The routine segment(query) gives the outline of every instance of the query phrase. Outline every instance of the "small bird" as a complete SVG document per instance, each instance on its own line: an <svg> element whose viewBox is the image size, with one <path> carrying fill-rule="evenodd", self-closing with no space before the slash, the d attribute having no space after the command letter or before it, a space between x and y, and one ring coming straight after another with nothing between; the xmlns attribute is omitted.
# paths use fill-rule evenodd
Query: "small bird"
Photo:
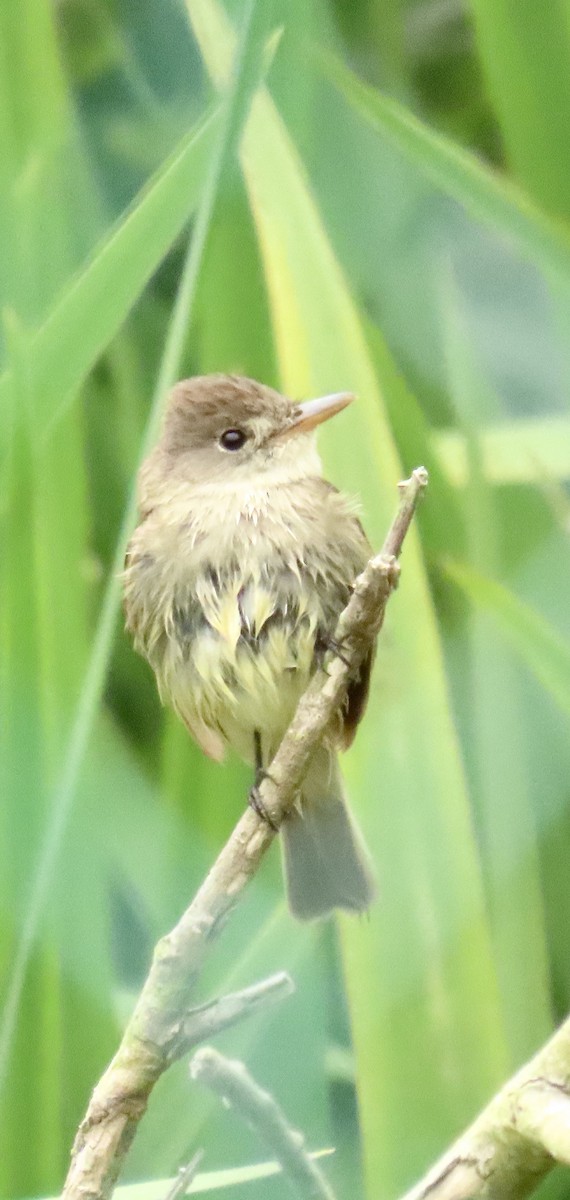
<svg viewBox="0 0 570 1200"><path fill-rule="evenodd" d="M124 577L125 620L136 645L155 671L161 699L171 704L205 754L220 761L228 745L255 767L257 784L272 760L309 680L333 641L337 621L350 596L352 584L371 554L353 502L324 479L313 433L317 425L345 408L354 397L343 392L298 404L252 379L219 373L178 382L169 395L160 440L141 467L138 480L140 520L127 549ZM336 750L350 745L366 704L372 655L350 686L346 705L337 724L314 754L296 804L282 825L286 885L291 912L299 919L321 918L337 908L360 912L369 908L375 893L373 874L363 840L347 808ZM250 795L254 808L259 806L255 784Z"/></svg>

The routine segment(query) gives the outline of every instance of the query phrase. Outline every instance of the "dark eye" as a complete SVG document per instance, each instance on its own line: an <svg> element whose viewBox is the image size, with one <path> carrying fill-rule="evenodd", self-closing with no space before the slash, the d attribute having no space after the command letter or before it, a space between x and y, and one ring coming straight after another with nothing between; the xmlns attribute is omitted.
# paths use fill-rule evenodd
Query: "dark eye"
<svg viewBox="0 0 570 1200"><path fill-rule="evenodd" d="M243 430L236 428L225 430L219 440L221 446L228 451L237 451L244 445L247 439L247 435Z"/></svg>

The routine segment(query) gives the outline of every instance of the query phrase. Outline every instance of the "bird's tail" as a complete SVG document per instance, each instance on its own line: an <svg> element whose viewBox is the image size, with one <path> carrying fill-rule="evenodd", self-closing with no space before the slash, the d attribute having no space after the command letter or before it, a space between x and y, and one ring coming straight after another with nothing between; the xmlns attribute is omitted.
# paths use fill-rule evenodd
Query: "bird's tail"
<svg viewBox="0 0 570 1200"><path fill-rule="evenodd" d="M323 917L336 908L359 912L367 910L373 901L376 891L370 860L361 834L348 810L336 753L325 746L320 746L312 760L302 788L300 808L294 808L283 824L281 831L287 892L290 909L297 918L307 920Z"/></svg>

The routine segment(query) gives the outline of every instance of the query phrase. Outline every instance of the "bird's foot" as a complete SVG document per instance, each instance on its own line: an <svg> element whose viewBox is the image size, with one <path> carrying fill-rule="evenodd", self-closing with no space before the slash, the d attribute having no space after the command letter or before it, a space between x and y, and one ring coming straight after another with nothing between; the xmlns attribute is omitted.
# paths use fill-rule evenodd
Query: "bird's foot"
<svg viewBox="0 0 570 1200"><path fill-rule="evenodd" d="M278 832L279 827L276 825L262 800L259 790L259 786L264 778L271 778L266 771L256 771L256 779L249 792L248 797L248 804L257 814L274 832Z"/></svg>
<svg viewBox="0 0 570 1200"><path fill-rule="evenodd" d="M319 637L318 646L323 655L328 652L333 654L342 661L347 668L352 666L350 661L346 656L346 648L344 642L336 640L333 636L321 633Z"/></svg>

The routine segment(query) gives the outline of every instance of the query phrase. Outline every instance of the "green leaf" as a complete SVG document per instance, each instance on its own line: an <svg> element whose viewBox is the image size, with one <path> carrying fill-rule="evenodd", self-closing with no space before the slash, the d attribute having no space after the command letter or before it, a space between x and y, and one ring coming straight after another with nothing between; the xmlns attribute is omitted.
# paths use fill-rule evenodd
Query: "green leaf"
<svg viewBox="0 0 570 1200"><path fill-rule="evenodd" d="M4 313L6 341L14 365L13 384L8 396L10 441L4 476L5 509L2 515L2 547L0 659L2 666L0 713L2 805L2 921L0 931L1 956L4 963L12 963L17 945L19 918L25 903L31 863L37 850L40 835L36 814L45 810L46 797L43 728L45 715L38 665L42 650L38 590L37 518L33 445L33 427L25 359L25 336L15 312ZM25 1122L36 1144L35 1164L19 1174L31 1189L54 1170L58 1161L58 1146L52 1130L42 1122L38 1105L30 1106L28 1098L37 1085L39 1063L43 1093L58 1093L58 1021L54 998L58 983L52 951L47 948L34 959L23 1005L11 1007L11 1036L18 1051L18 1071L8 1072L6 1039L0 1038L0 1129L5 1148L0 1173L6 1194L16 1166L18 1131ZM9 1005L4 975L0 996L3 1010ZM12 1104L1 1093L8 1081L15 1093ZM34 1024L30 1024L30 1011L35 1009ZM42 1024L47 1041L42 1045Z"/></svg>
<svg viewBox="0 0 570 1200"><path fill-rule="evenodd" d="M29 343L14 314L8 314L7 343L12 357L14 400L6 476L7 508L3 515L5 555L1 613L4 635L1 658L5 668L2 691L4 710L0 724L7 738L2 748L5 822L2 840L7 896L2 900L3 922L9 938L6 959L11 968L2 979L2 1019L0 1033L0 1137L6 1148L0 1168L3 1189L8 1195L11 1180L18 1177L22 1186L35 1187L61 1173L74 1125L67 1099L70 1089L86 1089L94 1063L111 1052L114 1024L108 1006L109 974L98 966L98 995L87 994L66 971L55 929L54 910L61 901L68 909L64 944L70 959L85 936L74 917L81 907L68 901L73 871L71 864L42 908L42 941L29 946L25 964L21 956L21 930L48 817L49 789L68 724L86 654L85 583L81 569L85 515L85 494L77 412L62 424L46 455L37 454L28 369ZM24 1124L32 1131L37 1153L22 1164L17 1132ZM92 871L81 872L81 898L89 903ZM94 920L89 946L97 953L97 924ZM68 458L68 470L61 472L61 454ZM79 867L83 855L76 852L71 862Z"/></svg>
<svg viewBox="0 0 570 1200"><path fill-rule="evenodd" d="M461 712L474 813L482 851L484 875L501 1002L510 1053L510 1069L518 1067L550 1033L552 1023L548 956L536 818L526 765L520 751L521 679L502 636L481 613L477 613L457 647L463 684ZM452 285L446 295L446 334L445 357L448 366L450 391L465 432L469 472L463 500L467 549L472 562L489 573L500 560L498 497L483 474L478 436L471 429L484 385L484 375L477 369L464 325L461 303Z"/></svg>
<svg viewBox="0 0 570 1200"><path fill-rule="evenodd" d="M556 0L541 6L523 0L472 0L478 46L510 163L519 179L544 209L566 219L570 216L570 184L567 167L570 156L570 29L566 0Z"/></svg>
<svg viewBox="0 0 570 1200"><path fill-rule="evenodd" d="M540 485L548 481L565 480L570 476L570 422L566 416L556 414L551 416L523 417L478 427L478 439L480 444L481 468L486 480L491 484L536 483ZM432 431L433 449L450 482L458 486L464 486L468 480L469 468L467 439L461 430L450 428Z"/></svg>
<svg viewBox="0 0 570 1200"><path fill-rule="evenodd" d="M3 68L0 79L0 194L3 209L0 230L1 283L2 303L13 305L27 325L37 324L92 239L96 190L83 152L60 59L57 37L57 18L53 7L41 0L7 0L0 8L0 43L4 47Z"/></svg>
<svg viewBox="0 0 570 1200"><path fill-rule="evenodd" d="M141 292L194 210L202 189L220 120L219 114L203 120L187 135L123 217L97 248L84 268L68 285L51 313L31 341L32 385L36 398L39 436L52 427L68 409L86 375L117 331ZM0 402L3 402L8 381L6 375L0 382Z"/></svg>
<svg viewBox="0 0 570 1200"><path fill-rule="evenodd" d="M564 712L570 713L570 646L547 621L502 584L481 574L466 564L446 562L445 572L465 593L477 607L489 613L516 651L518 655Z"/></svg>
<svg viewBox="0 0 570 1200"><path fill-rule="evenodd" d="M436 187L459 203L472 217L488 225L516 244L525 257L557 278L567 281L570 271L570 237L563 225L550 217L510 180L487 167L475 156L443 135L429 128L407 108L362 82L332 56L319 55L319 61L325 74L342 92L369 125L392 144Z"/></svg>

